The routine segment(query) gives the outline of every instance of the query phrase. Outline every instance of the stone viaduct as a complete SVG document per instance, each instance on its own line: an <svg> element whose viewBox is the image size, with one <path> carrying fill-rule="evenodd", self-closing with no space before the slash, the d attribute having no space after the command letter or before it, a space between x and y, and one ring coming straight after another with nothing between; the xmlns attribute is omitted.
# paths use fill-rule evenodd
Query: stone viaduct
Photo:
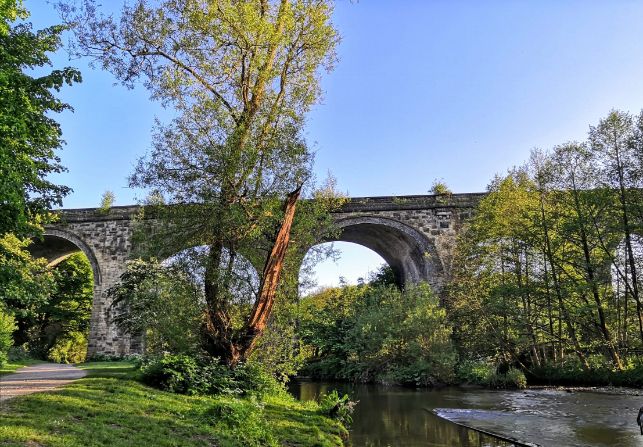
<svg viewBox="0 0 643 447"><path fill-rule="evenodd" d="M382 197L351 198L334 216L342 232L336 240L360 244L375 251L389 264L401 284L426 281L439 291L450 267L452 249L463 222L471 216L475 206L484 193L467 194ZM138 206L112 207L107 213L94 208L61 210L58 223L45 227L44 237L29 248L34 256L46 258L53 265L75 252L82 251L90 261L94 275L94 300L90 328L88 355L123 355L136 352L140 349L138 341L121 332L109 319L110 301L105 291L118 282L132 250L133 217L138 213Z"/></svg>

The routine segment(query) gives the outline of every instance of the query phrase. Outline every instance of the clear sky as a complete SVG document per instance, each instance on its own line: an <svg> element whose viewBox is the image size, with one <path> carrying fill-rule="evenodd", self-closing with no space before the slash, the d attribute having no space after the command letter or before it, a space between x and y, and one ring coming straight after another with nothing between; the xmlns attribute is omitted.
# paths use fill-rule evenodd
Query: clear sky
<svg viewBox="0 0 643 447"><path fill-rule="evenodd" d="M306 135L317 151L316 170L322 178L329 170L338 180L340 189L354 196L424 194L436 178L443 179L454 192L483 191L492 176L526 160L532 147L548 148L570 140L585 138L588 127L614 108L638 113L643 106L643 1L549 1L377 0L337 1L333 20L342 37L337 68L323 79L324 101L310 114ZM68 144L60 154L69 171L59 180L75 190L65 201L65 207L97 206L104 190L114 191L117 205L134 204L138 193L127 188L127 178L136 159L150 147L150 130L155 115L163 117L164 111L149 101L143 88L132 91L116 85L110 74L88 68L85 60L70 61L64 52L54 58L56 66L74 65L82 70L84 82L60 93L76 110L58 117ZM352 282L382 261L360 250L346 249L339 266L328 264L319 268L320 284L330 284L338 271ZM57 15L47 0L24 0L36 28L58 23ZM107 0L110 7L121 1Z"/></svg>

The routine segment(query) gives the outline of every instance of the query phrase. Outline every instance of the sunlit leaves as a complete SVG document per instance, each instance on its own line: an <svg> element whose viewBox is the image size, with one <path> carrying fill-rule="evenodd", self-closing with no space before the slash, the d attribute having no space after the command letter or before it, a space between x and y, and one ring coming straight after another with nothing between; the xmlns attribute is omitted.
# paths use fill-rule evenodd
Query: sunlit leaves
<svg viewBox="0 0 643 447"><path fill-rule="evenodd" d="M61 130L57 122L49 116L51 112L61 112L71 107L57 99L53 91L58 91L64 86L80 81L80 74L76 69L66 68L39 76L32 76L30 70L51 64L48 54L57 50L61 46L60 37L63 27L55 26L33 33L30 24L15 24L11 23L17 16L26 17L26 12L14 1L3 1L0 7L0 222L0 234L13 232L22 237L37 231L43 220L49 218L47 211L53 206L62 204L62 199L70 190L66 187L57 185L48 179L48 175L65 170L55 152L63 145Z"/></svg>

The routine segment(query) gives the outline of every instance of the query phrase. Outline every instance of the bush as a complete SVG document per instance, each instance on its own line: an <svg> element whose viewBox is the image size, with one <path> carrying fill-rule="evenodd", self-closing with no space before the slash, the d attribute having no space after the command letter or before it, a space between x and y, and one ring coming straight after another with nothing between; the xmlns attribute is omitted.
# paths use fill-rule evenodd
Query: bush
<svg viewBox="0 0 643 447"><path fill-rule="evenodd" d="M457 372L457 377L461 382L485 386L489 386L492 381L495 374L495 367L489 362L482 360L474 361L476 360L464 360L458 365Z"/></svg>
<svg viewBox="0 0 643 447"><path fill-rule="evenodd" d="M162 357L154 359L148 363L142 366L142 378L143 382L149 385L163 390L181 394L200 394L205 391L203 381L201 378L201 369L196 360L190 356L184 355L167 355Z"/></svg>
<svg viewBox="0 0 643 447"><path fill-rule="evenodd" d="M30 351L27 344L24 344L20 346L13 346L9 349L8 354L8 358L10 362L18 362L27 360L32 358Z"/></svg>
<svg viewBox="0 0 643 447"><path fill-rule="evenodd" d="M351 401L349 396L346 394L340 397L336 389L322 396L319 403L320 410L321 414L328 416L339 421L346 426L352 423L352 417L357 401Z"/></svg>
<svg viewBox="0 0 643 447"><path fill-rule="evenodd" d="M85 334L81 332L70 332L57 339L53 347L48 351L48 360L58 363L81 363L86 360L88 344L87 338Z"/></svg>
<svg viewBox="0 0 643 447"><path fill-rule="evenodd" d="M254 363L246 363L238 366L232 371L239 387L244 395L251 395L260 397L277 394L284 392L283 384L279 382L259 365Z"/></svg>
<svg viewBox="0 0 643 447"><path fill-rule="evenodd" d="M13 340L12 335L16 328L14 317L4 312L0 308L0 366L4 365L8 359L8 353L13 344Z"/></svg>
<svg viewBox="0 0 643 447"><path fill-rule="evenodd" d="M620 371L614 369L609 359L599 356L591 356L588 360L590 368L586 371L575 357L568 357L562 365L549 363L537 368L532 369L529 380L538 383L572 386L598 386L603 385L608 386L643 387L643 365L638 357L626 359L624 369Z"/></svg>
<svg viewBox="0 0 643 447"><path fill-rule="evenodd" d="M121 275L119 284L109 289L107 293L114 299L111 308L113 321L126 333L134 335L145 334L145 353L156 357L166 352L189 355L198 352L199 332L203 311L200 286L193 280L192 261L197 262L186 257L165 266L155 259L149 261L137 260L127 261L125 274Z"/></svg>
<svg viewBox="0 0 643 447"><path fill-rule="evenodd" d="M255 364L241 364L232 369L222 364L216 359L198 359L185 355L165 355L165 356L153 359L143 365L143 381L150 385L164 390L181 394L227 395L250 396L262 397L266 395L282 393L284 388L278 381Z"/></svg>
<svg viewBox="0 0 643 447"><path fill-rule="evenodd" d="M527 381L526 377L524 373L518 369L510 368L506 374L497 374L498 386L496 387L503 388L510 388L525 389L527 386Z"/></svg>
<svg viewBox="0 0 643 447"><path fill-rule="evenodd" d="M527 380L525 374L518 369L513 368L509 368L506 373L498 373L496 367L492 362L484 360L463 360L457 368L457 377L461 382L483 386L491 388L513 388L524 389L527 385Z"/></svg>

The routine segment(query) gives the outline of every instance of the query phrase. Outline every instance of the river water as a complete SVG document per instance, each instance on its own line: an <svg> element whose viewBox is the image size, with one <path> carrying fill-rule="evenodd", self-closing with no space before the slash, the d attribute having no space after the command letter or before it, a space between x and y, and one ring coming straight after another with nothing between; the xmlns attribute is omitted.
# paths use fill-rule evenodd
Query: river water
<svg viewBox="0 0 643 447"><path fill-rule="evenodd" d="M416 446L492 447L513 445L459 426L449 420L530 444L551 447L574 446L643 446L643 438L636 423L637 410L643 405L643 396L589 392L568 392L563 390L532 389L521 391L498 391L474 389L448 388L437 390L415 390L407 388L298 381L291 384L291 392L301 400L316 399L320 394L336 389L341 393L347 393L358 401L351 428L351 443L353 447Z"/></svg>

